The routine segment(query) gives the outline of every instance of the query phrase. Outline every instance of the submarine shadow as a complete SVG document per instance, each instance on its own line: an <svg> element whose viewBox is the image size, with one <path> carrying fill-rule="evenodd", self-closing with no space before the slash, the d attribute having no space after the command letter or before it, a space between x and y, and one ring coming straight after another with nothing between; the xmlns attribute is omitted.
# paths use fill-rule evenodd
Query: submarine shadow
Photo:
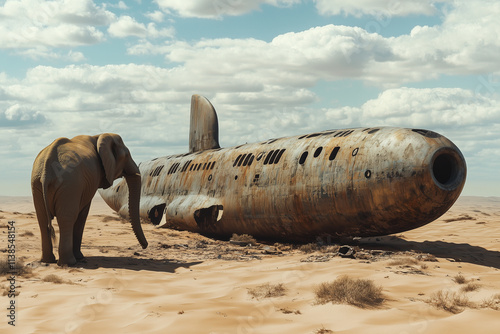
<svg viewBox="0 0 500 334"><path fill-rule="evenodd" d="M111 256L87 256L83 261L79 261L76 265L77 267L91 270L100 268L115 269L124 269L136 271L142 271L140 270L158 272L174 273L177 268L187 268L202 263L202 261L186 262L180 262L176 260L166 259L162 260L127 257Z"/></svg>
<svg viewBox="0 0 500 334"><path fill-rule="evenodd" d="M371 248L402 251L417 251L431 254L437 257L452 259L458 262L465 262L500 269L500 252L486 249L482 247L472 245L465 243L454 243L443 241L409 241L396 236L385 236L387 237L369 238L364 238L360 240L359 245L366 248Z"/></svg>

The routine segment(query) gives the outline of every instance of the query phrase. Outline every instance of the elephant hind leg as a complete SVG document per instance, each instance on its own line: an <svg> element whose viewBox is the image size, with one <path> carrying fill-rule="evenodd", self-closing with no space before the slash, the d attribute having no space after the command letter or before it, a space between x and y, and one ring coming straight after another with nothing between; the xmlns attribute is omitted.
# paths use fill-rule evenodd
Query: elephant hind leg
<svg viewBox="0 0 500 334"><path fill-rule="evenodd" d="M73 235L74 225L78 215L78 209L74 210L68 210L69 214L62 214L56 213L56 215L60 233L58 254L59 253L58 265L74 265L77 261L74 255L73 250ZM72 212L77 212L73 214Z"/></svg>
<svg viewBox="0 0 500 334"><path fill-rule="evenodd" d="M53 247L52 240L53 228L49 219L49 214L47 213L45 204L43 198L41 187L41 184L39 188L35 186L32 188L33 196L33 200L41 234L42 254L41 262L50 263L55 263L56 259L53 253Z"/></svg>
<svg viewBox="0 0 500 334"><path fill-rule="evenodd" d="M84 207L80 212L74 226L73 235L73 254L77 260L83 260L84 256L81 251L81 246L83 233L86 221L90 209L91 201L89 204Z"/></svg>

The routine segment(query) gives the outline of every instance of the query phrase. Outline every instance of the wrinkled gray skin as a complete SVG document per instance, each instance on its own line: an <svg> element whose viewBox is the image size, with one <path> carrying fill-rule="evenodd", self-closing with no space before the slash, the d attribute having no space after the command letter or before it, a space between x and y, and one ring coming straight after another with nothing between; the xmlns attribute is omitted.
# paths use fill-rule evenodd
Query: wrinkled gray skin
<svg viewBox="0 0 500 334"><path fill-rule="evenodd" d="M119 135L106 133L94 136L81 135L71 139L59 138L39 153L34 162L31 181L34 204L40 228L42 245L42 262L51 263L57 262L54 255L52 241L55 237L51 221L56 216L60 232L58 265L72 265L85 257L81 252L81 244L84 227L92 199L98 188L109 188L115 179L125 176L129 191L129 214L133 230L139 242L143 248L147 248L147 242L142 230L139 218L139 207L141 184L141 179L139 170Z"/></svg>

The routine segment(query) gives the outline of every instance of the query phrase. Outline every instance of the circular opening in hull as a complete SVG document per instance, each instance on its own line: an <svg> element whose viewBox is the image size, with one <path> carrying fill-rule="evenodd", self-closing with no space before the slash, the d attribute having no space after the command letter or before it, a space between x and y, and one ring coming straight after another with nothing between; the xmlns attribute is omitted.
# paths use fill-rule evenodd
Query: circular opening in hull
<svg viewBox="0 0 500 334"><path fill-rule="evenodd" d="M435 180L438 185L449 190L450 190L458 186L461 182L460 177L460 167L456 157L449 153L442 153L435 158L432 167L432 173Z"/></svg>

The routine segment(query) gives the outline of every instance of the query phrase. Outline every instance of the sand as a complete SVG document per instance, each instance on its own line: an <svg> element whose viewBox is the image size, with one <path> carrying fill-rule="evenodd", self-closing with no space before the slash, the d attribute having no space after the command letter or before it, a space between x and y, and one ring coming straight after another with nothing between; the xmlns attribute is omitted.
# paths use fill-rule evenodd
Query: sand
<svg viewBox="0 0 500 334"><path fill-rule="evenodd" d="M194 233L156 228L150 225L142 225L150 246L144 251L136 240L128 223L123 221L97 196L94 200L84 233L82 250L87 260L74 267L61 268L54 264L46 265L38 261L41 255L39 229L30 197L0 197L0 248L2 258L6 258L8 246L8 221L15 221L16 234L15 241L17 258L22 260L33 273L15 276L15 291L20 293L14 298L8 297L10 275L2 276L0 286L5 295L0 297L0 333L153 333L376 333L499 333L500 323L500 198L462 197L450 211L438 220L423 227L397 235L362 239L352 248L357 252L351 257L340 257L336 245L325 245L321 247L265 243L248 246L240 246L227 241L211 239ZM359 307L346 304L317 303L315 291L321 283L334 281L342 275L369 280L382 288L383 300L379 305ZM440 291L450 296L454 293L462 298L462 302L445 308L429 301ZM281 295L255 297L265 284L285 288ZM15 328L7 323L11 300L15 303ZM460 277L467 283L457 284Z"/></svg>

